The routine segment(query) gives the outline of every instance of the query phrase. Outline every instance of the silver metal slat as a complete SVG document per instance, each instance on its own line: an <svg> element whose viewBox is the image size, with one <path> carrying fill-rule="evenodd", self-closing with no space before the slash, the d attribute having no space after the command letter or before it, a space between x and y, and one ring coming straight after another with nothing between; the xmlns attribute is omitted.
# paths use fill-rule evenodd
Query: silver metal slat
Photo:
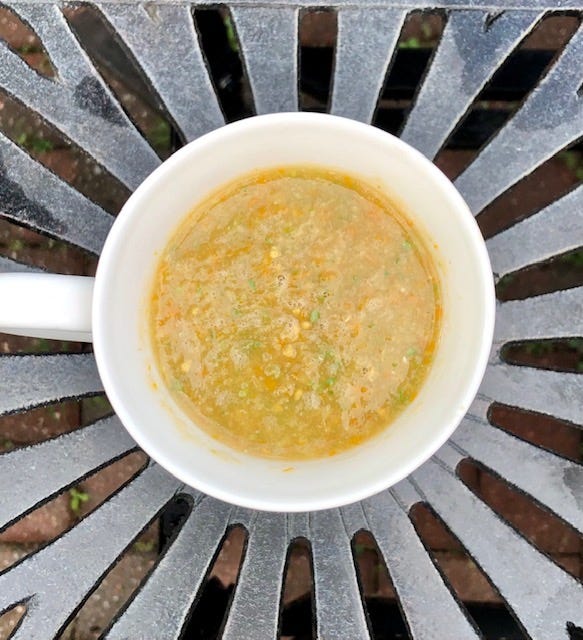
<svg viewBox="0 0 583 640"><path fill-rule="evenodd" d="M141 589L104 636L108 640L125 640L136 638L137 633L149 638L162 638L169 640L179 638L185 623L208 570L227 528L232 506L203 496L199 503L194 505L193 509L182 526L177 536Z"/></svg>
<svg viewBox="0 0 583 640"><path fill-rule="evenodd" d="M506 0L446 0L438 3L421 3L417 0L391 0L391 4L395 6L415 10L422 8L433 8L437 6L441 8L462 9L466 8L483 9L494 9L507 10L509 5L513 8L524 8L525 4L534 9L557 10L558 6L562 12L570 9L577 10L583 9L582 0L561 0L560 6L549 0L527 0L515 1L511 4ZM375 8L386 6L388 0L359 0L359 6ZM318 8L330 8L330 0L311 0L308 6ZM354 6L355 0L334 0L334 7ZM302 7L306 6L306 0L285 0L285 5ZM257 4L257 0L237 0L237 4L244 6ZM163 4L171 3L177 0L157 0ZM119 0L99 0L103 3L119 2ZM211 0L196 0L200 4L208 4ZM41 2L44 0L25 0L29 2Z"/></svg>
<svg viewBox="0 0 583 640"><path fill-rule="evenodd" d="M487 246L494 273L499 277L583 245L583 187L580 186L534 215L487 240Z"/></svg>
<svg viewBox="0 0 583 640"><path fill-rule="evenodd" d="M92 156L130 189L136 188L144 178L160 164L159 158L129 120L91 63L56 5L8 3L11 8L42 35L44 45L51 54L59 73L58 79L48 79L41 76L23 61L0 40L0 84L7 92L39 114Z"/></svg>
<svg viewBox="0 0 583 640"><path fill-rule="evenodd" d="M99 255L114 218L100 207L89 200L35 160L13 143L0 132L0 216L26 224L36 231L44 232L70 242Z"/></svg>
<svg viewBox="0 0 583 640"><path fill-rule="evenodd" d="M454 598L427 553L406 511L395 499L388 490L364 501L364 510L386 565L398 597L409 628L415 640L435 640L437 629L447 629L448 637L458 640L477 639L479 636Z"/></svg>
<svg viewBox="0 0 583 640"><path fill-rule="evenodd" d="M52 543L0 575L0 610L28 598L26 615L11 640L52 640L63 628L74 613L75 609L81 604L124 550L139 534L180 488L180 483L156 465L152 465L140 474L136 479L76 526ZM82 565L73 571L66 561L67 557L82 559ZM96 532L112 531L113 526L116 535L101 535L96 543Z"/></svg>
<svg viewBox="0 0 583 640"><path fill-rule="evenodd" d="M349 535L346 530L339 509L315 512L310 514L310 538L312 545L317 633L317 637L323 639L344 638L352 640L366 640L370 637L354 567Z"/></svg>
<svg viewBox="0 0 583 640"><path fill-rule="evenodd" d="M401 135L402 139L415 147L430 159L435 156L488 80L521 40L529 33L542 14L536 11L508 11L499 16L490 24L493 17L491 13L472 10L461 10L450 14L432 63ZM444 91L445 84L449 90Z"/></svg>
<svg viewBox="0 0 583 640"><path fill-rule="evenodd" d="M581 399L583 392L583 376L573 373L567 373L535 369L523 366L515 366L498 363L488 367L479 391L482 396L490 400L499 402L550 415L579 424L583 423L583 408L581 404Z"/></svg>
<svg viewBox="0 0 583 640"><path fill-rule="evenodd" d="M222 636L222 640L237 640L244 638L278 639L280 602L289 537L285 513L258 513L250 529L247 547L230 610Z"/></svg>
<svg viewBox="0 0 583 640"><path fill-rule="evenodd" d="M547 159L580 136L583 131L583 104L578 94L583 78L583 70L579 62L583 55L583 27L579 27L555 64L524 104L473 162L454 182L472 211L477 214L497 197Z"/></svg>
<svg viewBox="0 0 583 640"><path fill-rule="evenodd" d="M368 523L365 516L361 502L356 502L342 507L340 508L342 520L344 528L349 536L352 536L359 531L368 529Z"/></svg>
<svg viewBox="0 0 583 640"><path fill-rule="evenodd" d="M391 0L392 5L413 10L428 7L432 8L436 6L447 9L463 9L467 8L484 9L494 9L507 10L509 5L508 0L446 0L437 4L425 5L416 0ZM553 4L548 0L532 0L527 8L550 10L557 10L557 3ZM560 11L575 10L582 10L583 6L580 0L561 0ZM358 5L365 7L385 7L388 0L362 0ZM308 6L316 8L327 8L331 6L330 0L311 0ZM306 0L285 0L280 4L302 8L306 6ZM354 7L354 0L335 0L334 6L345 7ZM243 6L257 6L257 0L237 0L235 4ZM214 6L210 0L196 0L192 3L196 6ZM511 8L524 8L525 0L516 1L510 5ZM178 0L157 0L157 4L164 5L176 4ZM99 4L116 4L121 0L99 0ZM36 4L46 2L48 0L20 0L27 3ZM126 3L132 7L138 4L138 0L134 0Z"/></svg>
<svg viewBox="0 0 583 640"><path fill-rule="evenodd" d="M522 300L505 302L498 305L494 342L501 343L516 340L569 337L583 335L583 286L572 289L556 292Z"/></svg>
<svg viewBox="0 0 583 640"><path fill-rule="evenodd" d="M134 12L129 12L126 5L100 5L101 11L133 55L174 121L189 141L224 124L224 119L205 64L194 25L190 5L160 5L136 6Z"/></svg>
<svg viewBox="0 0 583 640"><path fill-rule="evenodd" d="M96 422L88 426L39 444L0 455L0 490L3 495L0 499L0 529L63 489L103 465L137 448L135 444L117 418L113 416ZM18 478L18 482L14 483L14 478Z"/></svg>
<svg viewBox="0 0 583 640"><path fill-rule="evenodd" d="M511 484L528 494L547 507L583 534L583 466L565 459L519 439L487 423L486 418L467 416L452 437L451 442L473 459L481 463L504 478Z"/></svg>
<svg viewBox="0 0 583 640"><path fill-rule="evenodd" d="M249 78L257 114L296 111L298 107L298 9L291 7L248 7L232 6L231 12L239 40L241 52Z"/></svg>
<svg viewBox="0 0 583 640"><path fill-rule="evenodd" d="M0 356L0 415L76 397L91 395L104 391L92 354L57 354L55 355L30 355Z"/></svg>
<svg viewBox="0 0 583 640"><path fill-rule="evenodd" d="M476 562L486 573L519 619L532 640L567 640L566 623L571 622L579 626L583 625L583 586L563 570L534 548L508 525L503 522L449 471L432 459L413 474L413 478L422 493Z"/></svg>
<svg viewBox="0 0 583 640"><path fill-rule="evenodd" d="M309 512L298 512L296 513L291 513L287 514L288 527L290 540L297 538L309 538L310 533L309 530Z"/></svg>
<svg viewBox="0 0 583 640"><path fill-rule="evenodd" d="M407 13L401 9L387 8L378 9L364 8L347 8L338 11L338 31L330 112L335 115L342 116L369 123L373 118L379 96L383 86L387 69L394 54L400 32Z"/></svg>
<svg viewBox="0 0 583 640"><path fill-rule="evenodd" d="M13 260L4 256L0 256L0 273L27 272L42 272L42 269Z"/></svg>

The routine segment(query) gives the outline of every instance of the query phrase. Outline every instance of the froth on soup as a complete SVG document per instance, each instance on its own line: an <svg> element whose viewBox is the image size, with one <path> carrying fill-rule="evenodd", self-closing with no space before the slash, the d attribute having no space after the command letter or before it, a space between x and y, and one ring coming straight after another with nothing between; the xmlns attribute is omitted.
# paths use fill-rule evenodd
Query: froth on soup
<svg viewBox="0 0 583 640"><path fill-rule="evenodd" d="M362 443L387 428L419 392L433 359L440 330L441 306L439 280L429 244L387 194L356 177L321 168L293 166L254 172L222 187L191 211L174 233L159 260L148 306L150 335L160 374L175 401L197 426L236 450L263 457L291 460L331 456Z"/></svg>

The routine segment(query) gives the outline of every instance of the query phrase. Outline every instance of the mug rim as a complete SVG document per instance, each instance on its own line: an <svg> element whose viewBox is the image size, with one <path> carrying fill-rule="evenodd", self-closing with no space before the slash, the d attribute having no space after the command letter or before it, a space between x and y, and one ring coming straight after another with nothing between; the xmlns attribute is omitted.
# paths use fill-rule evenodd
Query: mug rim
<svg viewBox="0 0 583 640"><path fill-rule="evenodd" d="M418 151L400 139L378 128L342 117L325 114L294 112L255 116L227 125L204 135L182 147L150 174L131 195L122 208L106 240L97 268L93 309L94 353L104 388L114 409L125 428L136 442L155 460L180 480L216 498L249 508L279 511L303 511L337 507L363 499L397 483L416 469L445 443L460 423L476 395L487 365L493 337L495 314L495 296L491 266L483 237L468 206L453 184L437 167ZM335 127L347 127L359 134L385 140L398 148L398 152L408 155L417 165L422 164L424 172L429 172L450 205L458 211L456 221L472 239L472 253L478 262L480 275L485 285L484 292L485 313L483 318L479 351L475 357L470 379L466 381L464 395L455 399L459 410L446 424L441 424L433 438L427 439L389 481L390 471L378 482L355 486L348 483L339 488L334 497L318 501L305 496L289 500L282 506L258 496L251 499L242 499L233 491L225 491L208 483L161 454L135 423L123 397L119 396L111 375L107 344L103 338L105 321L103 300L106 296L111 263L129 237L128 233L136 223L136 208L145 194L156 188L159 183L168 179L176 168L206 145L214 144L241 130L252 132L255 127L262 127L264 123L285 125L291 121L309 123Z"/></svg>

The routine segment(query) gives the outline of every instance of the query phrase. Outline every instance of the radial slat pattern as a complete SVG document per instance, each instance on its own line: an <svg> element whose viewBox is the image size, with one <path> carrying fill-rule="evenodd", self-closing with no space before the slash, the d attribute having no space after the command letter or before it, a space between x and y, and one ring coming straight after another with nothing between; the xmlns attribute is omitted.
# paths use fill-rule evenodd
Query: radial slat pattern
<svg viewBox="0 0 583 640"><path fill-rule="evenodd" d="M3 495L0 501L0 530L17 517L22 515L62 489L74 483L94 470L136 448L135 444L116 417L111 417L99 421L76 431L36 445L0 455L0 485ZM20 478L18 490L12 486L14 477Z"/></svg>
<svg viewBox="0 0 583 640"><path fill-rule="evenodd" d="M444 144L457 122L465 113L481 89L517 44L532 28L541 14L535 11L513 11L494 16L486 12L464 10L453 13L449 18L433 61L401 135L402 139L414 146L428 157L433 158ZM443 91L444 83L448 85L448 91Z"/></svg>
<svg viewBox="0 0 583 640"><path fill-rule="evenodd" d="M522 339L553 338L583 335L583 286L573 289L557 292L523 300L507 302L499 305L496 321L495 341L499 343Z"/></svg>
<svg viewBox="0 0 583 640"><path fill-rule="evenodd" d="M433 459L412 475L420 491L474 559L487 574L531 637L550 640L566 638L566 622L583 625L583 586L573 578L535 549L508 525L503 522L450 472Z"/></svg>
<svg viewBox="0 0 583 640"><path fill-rule="evenodd" d="M75 527L51 544L26 559L6 573L0 574L1 607L28 599L26 616L21 625L12 637L16 640L52 640L71 616L71 612L84 600L109 567L178 490L180 483L154 464L140 474L134 481ZM82 570L67 571L65 580L62 575L63 559L82 556L83 560ZM110 531L114 521L116 534L100 536L99 544L95 544L95 531Z"/></svg>
<svg viewBox="0 0 583 640"><path fill-rule="evenodd" d="M583 246L583 217L580 213L583 209L583 187L579 187L534 215L520 222L488 240L487 245L494 273L500 277L508 273L573 249Z"/></svg>
<svg viewBox="0 0 583 640"><path fill-rule="evenodd" d="M249 539L229 615L222 637L225 640L235 640L255 637L275 640L278 636L280 602L284 569L289 538L285 514L259 513L250 527Z"/></svg>
<svg viewBox="0 0 583 640"><path fill-rule="evenodd" d="M121 39L129 48L155 90L162 99L165 107L187 140L191 140L224 124L224 120L205 65L194 26L191 10L188 6L157 5L138 6L134 12L128 12L125 5L110 4L101 6L101 10Z"/></svg>
<svg viewBox="0 0 583 640"><path fill-rule="evenodd" d="M398 9L373 9L369 8L355 9L351 8L338 11L338 35L330 112L335 115L347 117L369 123L372 120L388 66L393 55L406 12Z"/></svg>
<svg viewBox="0 0 583 640"><path fill-rule="evenodd" d="M100 252L113 220L111 216L42 166L8 139L0 133L0 215L75 244L96 254Z"/></svg>
<svg viewBox="0 0 583 640"><path fill-rule="evenodd" d="M452 440L461 450L546 506L578 530L583 533L583 512L581 505L583 498L583 467L575 463L525 442L487 423L485 418L467 417L457 431Z"/></svg>
<svg viewBox="0 0 583 640"><path fill-rule="evenodd" d="M357 582L351 550L349 533L347 532L339 510L330 510L313 513L310 518L310 538L313 548L314 582L316 610L317 632L319 638L356 638L364 640L370 637Z"/></svg>
<svg viewBox="0 0 583 640"><path fill-rule="evenodd" d="M85 150L129 188L135 188L160 162L154 152L132 124L94 68L76 39L58 7L50 4L15 4L11 7L38 32L42 33L44 44L55 62L59 76L55 80L41 77L0 39L0 86L15 98L43 116L50 123Z"/></svg>
<svg viewBox="0 0 583 640"><path fill-rule="evenodd" d="M478 157L457 180L455 184L465 198L472 211L477 214L498 196L541 163L582 135L583 131L583 108L578 92L583 80L583 72L579 63L583 54L583 26L579 28L557 61L520 109Z"/></svg>
<svg viewBox="0 0 583 640"><path fill-rule="evenodd" d="M434 640L436 629L447 629L448 636L457 640L477 639L479 636L453 598L436 568L429 557L407 514L408 509L404 509L389 492L384 492L364 502L364 507L370 529L375 532L375 537L399 598L408 625L415 640ZM432 607L426 606L431 601Z"/></svg>
<svg viewBox="0 0 583 640"><path fill-rule="evenodd" d="M540 370L522 366L514 366L498 363L488 367L479 392L489 400L548 414L579 424L583 423L583 409L580 402L583 391L583 377L577 374Z"/></svg>
<svg viewBox="0 0 583 640"><path fill-rule="evenodd" d="M93 356L89 354L57 354L59 355L0 356L0 415L66 399L99 393L102 387Z"/></svg>
<svg viewBox="0 0 583 640"><path fill-rule="evenodd" d="M298 107L298 65L297 60L298 38L298 10L290 7L262 8L233 7L231 11L239 39L242 53L249 78L257 114L275 112L296 111Z"/></svg>
<svg viewBox="0 0 583 640"><path fill-rule="evenodd" d="M147 629L149 637L171 640L179 638L200 587L227 528L232 507L204 496L193 508L172 544L160 561L142 589L105 636L109 640L126 640L135 636L137 628Z"/></svg>
<svg viewBox="0 0 583 640"><path fill-rule="evenodd" d="M115 495L62 536L0 575L0 612L24 600L28 612L13 638L20 640L47 640L59 633L122 553L176 495L192 503L154 568L103 636L111 640L181 638L229 526L241 524L249 531L243 562L221 633L225 640L278 637L281 599L290 540L305 536L312 547L317 637L332 640L371 637L350 542L361 528L373 533L392 581L412 639L481 637L435 563L410 518L410 508L422 501L433 509L493 583L531 639L567 640L567 622L583 627L583 587L495 514L456 475L457 464L468 457L583 533L583 466L518 438L488 423L488 410L494 401L582 424L583 375L511 365L501 361L508 342L582 336L583 287L498 303L495 348L477 399L452 440L410 478L362 503L311 514L269 514L232 507L186 488L156 465L149 465ZM300 0L271 3L242 0L218 9L203 2L105 2L81 6L81 11L97 10L147 87L144 105L160 104L155 117L169 122L188 141L224 124L223 113L246 114L252 102L257 114L298 109ZM500 68L552 6L541 2L447 2L436 6L446 24L417 86L396 87L392 74L381 104L378 100L399 48L407 45L410 11L420 8L411 0L336 1L315 0L310 6L336 10L338 30L333 62L329 112L367 122L379 115L405 113L402 137L430 157L455 143L462 128L473 120L475 101ZM124 72L102 77L87 52L82 29L76 37L68 22L71 8L43 0L7 3L36 32L56 71L55 78L42 77L0 39L0 88L80 147L120 182L133 190L160 162L142 133L149 124L121 106ZM581 102L583 31L580 27L518 109L484 146L456 182L476 215L546 160L583 136ZM51 440L0 455L0 529L6 526L137 447L114 416ZM99 254L113 217L32 158L0 131L0 217ZM0 356L0 415L103 392L92 354ZM487 240L496 279L583 245L583 187L579 188ZM0 271L32 270L6 241ZM214 46L221 38L227 42L227 67L218 66ZM193 19L193 11L214 11L215 33L205 33L212 21ZM239 112L228 102L241 85ZM394 92L416 96L406 102L388 97ZM573 0L565 0L560 8L582 10ZM115 92L108 85L112 77L122 81ZM239 57L252 95L239 71ZM423 59L424 51L410 52L412 58Z"/></svg>

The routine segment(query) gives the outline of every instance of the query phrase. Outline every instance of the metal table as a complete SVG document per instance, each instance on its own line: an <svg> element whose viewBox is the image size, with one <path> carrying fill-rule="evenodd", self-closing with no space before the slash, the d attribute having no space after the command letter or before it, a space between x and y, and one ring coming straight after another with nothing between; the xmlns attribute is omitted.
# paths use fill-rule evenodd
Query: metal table
<svg viewBox="0 0 583 640"><path fill-rule="evenodd" d="M498 402L581 424L583 380L578 374L509 364L502 359L501 348L510 341L583 335L583 287L498 304L495 344L479 395L453 439L417 472L389 491L343 509L296 515L254 513L219 502L185 487L153 463L99 508L60 537L0 575L0 611L23 602L28 611L12 637L25 640L54 638L120 555L176 495L187 495L191 508L150 575L104 636L110 639L179 638L227 527L238 522L248 530L248 544L222 637L229 640L274 638L279 630L281 589L288 545L300 536L311 543L314 578L315 623L319 639L362 639L371 637L350 548L353 534L363 528L373 534L393 582L410 635L417 640L478 638L481 634L431 559L410 518L410 509L419 502L429 504L496 587L528 638L577 638L583 623L583 586L484 504L459 478L458 465L464 458L477 461L583 534L583 466L496 428L489 420L489 405ZM39 35L58 74L51 80L36 73L13 51L0 42L0 87L63 133L131 191L159 164L159 158L135 127L65 19L61 3L29 0L6 4ZM434 159L486 84L546 12L554 8L543 0L457 0L436 4L447 23L400 136ZM526 98L455 182L476 214L534 169L583 135L583 30L581 26ZM101 2L94 5L138 66L179 133L188 141L225 123L192 18L192 3ZM116 418L111 416L65 435L0 456L0 524L3 528L92 472L136 447ZM407 13L422 6L410 0L335 1L338 27L329 111L370 122ZM0 132L0 206L5 217L98 254L113 217L37 162ZM291 0L273 3L240 0L229 7L256 113L298 109L298 19L302 3ZM66 354L0 356L0 411L5 414L102 391L91 353ZM583 245L583 187L578 187L543 209L487 240L496 278ZM6 257L0 260L3 271L29 268ZM561 0L560 10L583 10L579 0ZM331 6L319 0L309 6Z"/></svg>

